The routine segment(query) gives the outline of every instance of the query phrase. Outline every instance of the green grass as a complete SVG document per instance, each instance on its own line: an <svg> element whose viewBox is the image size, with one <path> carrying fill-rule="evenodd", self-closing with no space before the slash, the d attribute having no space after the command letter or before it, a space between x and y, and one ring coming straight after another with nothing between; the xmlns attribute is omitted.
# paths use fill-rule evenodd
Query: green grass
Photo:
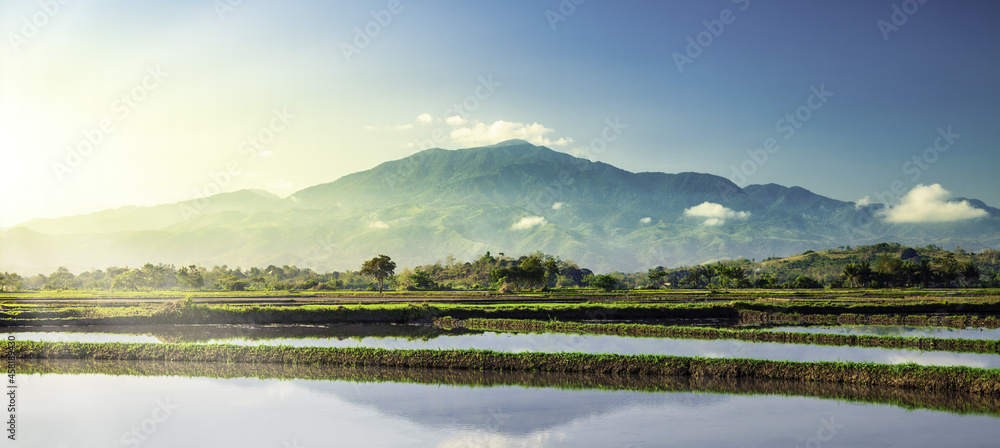
<svg viewBox="0 0 1000 448"><path fill-rule="evenodd" d="M199 298L212 299L239 298L336 298L377 299L408 298L434 300L492 298L503 299L526 298L546 299L553 298L571 298L601 300L651 300L684 301L711 299L751 300L759 298L785 299L803 301L815 300L866 301L893 300L898 302L942 300L993 301L1000 300L1000 288L930 289L916 288L894 289L731 289L727 290L683 289L628 290L607 292L583 288L559 288L542 292L525 291L515 294L499 294L494 290L412 291L386 291L379 293L373 291L351 290L209 291L181 290L128 291L110 290L59 290L0 292L0 300L11 299L174 299L189 295Z"/></svg>
<svg viewBox="0 0 1000 448"><path fill-rule="evenodd" d="M16 343L15 356L26 359L89 359L242 363L261 363L452 369L491 371L554 372L572 372L589 374L734 378L752 378L812 382L816 381L938 391L956 391L987 395L1000 395L1000 369L924 366L909 364L886 365L882 364L846 362L801 362L746 359L714 359L651 355L586 354L580 353L505 353L486 350L392 350L368 348L336 348L171 344L127 343L66 343L22 341ZM9 349L3 344L0 356L6 357Z"/></svg>
<svg viewBox="0 0 1000 448"><path fill-rule="evenodd" d="M605 323L588 323L503 319L437 319L434 324L446 328L458 327L472 330L597 335L609 335L633 337L712 340L725 339L753 342L787 343L835 346L867 347L990 354L1000 354L1000 341L996 340L858 335L765 331L750 329L739 330L703 327Z"/></svg>
<svg viewBox="0 0 1000 448"><path fill-rule="evenodd" d="M1000 318L995 316L957 315L885 314L855 314L851 313L833 314L807 314L740 310L740 324L814 324L837 325L895 325L962 328L974 327L993 328L1000 328Z"/></svg>
<svg viewBox="0 0 1000 448"><path fill-rule="evenodd" d="M391 322L428 321L445 315L461 319L480 318L529 319L540 320L557 319L562 321L685 318L722 318L737 319L744 315L766 313L785 315L872 314L971 313L1000 314L1000 301L927 301L904 303L871 301L851 302L813 301L776 303L770 300L716 301L692 303L600 302L568 303L475 303L407 302L374 304L359 302L320 303L314 304L307 302L209 304L203 299L196 299L187 304L177 301L131 303L127 301L36 303L0 301L0 324L12 325L35 324L124 324L133 325L167 323L233 323L237 324L266 323Z"/></svg>
<svg viewBox="0 0 1000 448"><path fill-rule="evenodd" d="M184 376L188 377L331 380L367 383L382 382L404 383L473 388L507 386L577 390L638 391L650 393L683 392L759 396L803 396L857 403L893 405L907 409L924 409L961 414L976 414L1000 417L1000 396L947 391L932 391L823 382L764 380L748 381L744 378L716 377L618 375L590 373L556 373L532 371L499 372L462 369L430 369L396 368L377 366L366 368L304 364L130 361L22 359L18 363L18 374L91 374L145 376Z"/></svg>

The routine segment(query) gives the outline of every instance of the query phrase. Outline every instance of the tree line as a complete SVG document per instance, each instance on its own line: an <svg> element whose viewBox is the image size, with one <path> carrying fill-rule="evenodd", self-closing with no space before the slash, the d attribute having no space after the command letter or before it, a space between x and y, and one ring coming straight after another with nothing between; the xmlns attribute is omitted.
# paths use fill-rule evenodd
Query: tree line
<svg viewBox="0 0 1000 448"><path fill-rule="evenodd" d="M809 251L794 257L768 259L760 261L741 259L668 269L658 265L645 272L597 274L570 261L539 252L513 257L487 252L473 261L461 262L449 257L442 261L396 272L396 264L389 256L381 254L364 262L358 271L337 271L322 273L289 265L243 268L223 265L210 268L195 265L181 266L148 263L140 267L93 269L75 275L63 266L50 274L23 278L16 273L0 272L0 291L93 289L132 291L172 290L262 291L289 290L495 290L502 292L590 287L605 290L648 288L729 289L759 288L764 289L931 287L1000 287L1000 251L986 250L976 255L957 248L952 253L933 245L914 249L889 242L854 248L846 247L820 252Z"/></svg>

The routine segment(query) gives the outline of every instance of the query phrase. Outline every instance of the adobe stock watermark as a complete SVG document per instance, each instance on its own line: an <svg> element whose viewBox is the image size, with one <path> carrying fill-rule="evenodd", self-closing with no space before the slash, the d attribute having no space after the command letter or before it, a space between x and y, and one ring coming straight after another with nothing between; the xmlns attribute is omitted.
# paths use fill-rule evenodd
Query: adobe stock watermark
<svg viewBox="0 0 1000 448"><path fill-rule="evenodd" d="M8 33L8 39L15 53L19 52L21 46L22 46L35 37L62 11L62 7L68 4L72 0L38 0L39 10L28 16L21 17L21 26L18 33L14 32Z"/></svg>
<svg viewBox="0 0 1000 448"><path fill-rule="evenodd" d="M683 53L675 51L672 56L679 73L683 74L685 65L692 64L697 59L703 55L705 50L713 44L717 38L721 37L725 30L727 25L730 25L736 21L736 15L734 11L726 7L718 13L718 18L703 21L702 23L705 29L699 32L693 37L689 35L686 38L687 45ZM732 0L732 3L739 5L739 11L746 11L750 5L750 0Z"/></svg>
<svg viewBox="0 0 1000 448"><path fill-rule="evenodd" d="M562 205L559 201L562 195L563 189L572 185L576 179L573 172L569 170L563 170L558 177L536 193L533 199L530 199L525 209L536 215L541 215L544 210L558 210ZM577 165L577 170L582 171L588 164L588 159L595 158L606 150L609 144L621 137L628 125L622 123L618 115L614 119L605 118L603 128L598 137L592 139L589 146L582 148L578 157L574 161Z"/></svg>
<svg viewBox="0 0 1000 448"><path fill-rule="evenodd" d="M241 6L245 0L215 0L211 3L219 20L224 21L227 14L234 13L237 7Z"/></svg>
<svg viewBox="0 0 1000 448"><path fill-rule="evenodd" d="M938 127L932 143L901 165L901 171L903 175L908 175L909 185L901 178L896 178L889 183L888 190L874 192L865 198L874 197L879 203L889 206L905 195L908 190L921 179L924 173L930 170L933 164L937 162L942 154L950 150L960 139L962 135L954 132L951 125L943 127ZM859 202L859 213L854 222L845 223L841 228L846 239L852 245L859 244L864 233L863 229L869 226L877 218L875 215L876 211Z"/></svg>
<svg viewBox="0 0 1000 448"><path fill-rule="evenodd" d="M933 144L924 149L921 153L913 156L912 159L903 163L901 170L904 175L909 175L910 182L915 184L922 177L923 173L929 170L933 164L939 160L941 154L946 152L961 138L961 134L956 134L950 125L945 128L939 127L937 130L937 135L934 139ZM896 195L892 199L902 196L903 192L903 188L902 181L897 179L890 186L890 191ZM884 198L879 196L880 200L885 204Z"/></svg>
<svg viewBox="0 0 1000 448"><path fill-rule="evenodd" d="M383 30L391 24L394 17L403 11L404 7L399 0L389 0L385 8L377 11L371 9L370 14L373 20L369 21L363 25L354 28L355 34L351 43L343 42L339 45L342 53L348 63L352 62L351 58L355 55L361 54Z"/></svg>
<svg viewBox="0 0 1000 448"><path fill-rule="evenodd" d="M215 171L209 174L209 181L200 188L195 189L195 200L191 206L186 201L179 204L181 214L185 221L200 215L209 205L209 197L221 193L229 184L234 176L239 175L242 171L242 166L240 160L232 160L221 170ZM263 154L266 150L266 145L270 144L280 132L285 131L295 117L285 109L274 108L267 125L260 128L257 132L250 135L238 145L238 153L246 156L243 162L248 162Z"/></svg>
<svg viewBox="0 0 1000 448"><path fill-rule="evenodd" d="M167 421L180 406L171 403L169 397L164 400L158 399L155 400L156 406L152 409L150 417L144 419L137 425L132 426L129 430L123 433L120 438L121 445L127 446L138 447L160 428L161 425Z"/></svg>
<svg viewBox="0 0 1000 448"><path fill-rule="evenodd" d="M821 110L834 93L826 90L825 84L820 84L818 88L814 85L810 87L810 93L803 104L776 121L774 127L774 131L779 134L783 141L788 141L794 136L797 130L802 128L806 122L812 119L813 113ZM770 156L782 149L778 139L774 137L767 137L759 148L745 150L749 157L738 166L731 166L732 172L729 180L736 184L743 184L761 168L768 161Z"/></svg>
<svg viewBox="0 0 1000 448"><path fill-rule="evenodd" d="M558 4L555 10L550 9L545 11L545 16L553 31L557 31L557 24L568 20L566 19L577 11L577 6L584 4L587 0L561 0Z"/></svg>
<svg viewBox="0 0 1000 448"><path fill-rule="evenodd" d="M901 5L893 4L891 7L891 13L888 21L884 19L880 19L875 23L883 37L884 41L888 41L890 37L890 33L899 31L901 27L907 23L911 16L917 13L921 5L925 4L928 0L904 0Z"/></svg>
<svg viewBox="0 0 1000 448"><path fill-rule="evenodd" d="M484 423L484 431L477 431L476 435L463 440L462 446L477 447L487 447L494 446L494 442L491 437L504 426L511 416L502 412L502 408L488 408Z"/></svg>
<svg viewBox="0 0 1000 448"><path fill-rule="evenodd" d="M835 423L835 416L830 416L829 419L823 418L820 419L820 425L816 432L816 436L807 439L804 446L806 448L821 448L823 444L832 441L834 437L838 434L839 430L844 428L844 425Z"/></svg>
<svg viewBox="0 0 1000 448"><path fill-rule="evenodd" d="M58 181L62 181L64 176L72 172L82 164L84 160L92 154L94 150L98 148L108 135L115 131L116 122L120 123L129 117L134 109L144 102L152 91L156 90L169 74L161 70L159 66L149 66L140 82L119 97L112 105L113 116L98 120L96 126L82 131L83 137L73 144L66 147L66 154L62 160L57 160L52 162L53 171Z"/></svg>

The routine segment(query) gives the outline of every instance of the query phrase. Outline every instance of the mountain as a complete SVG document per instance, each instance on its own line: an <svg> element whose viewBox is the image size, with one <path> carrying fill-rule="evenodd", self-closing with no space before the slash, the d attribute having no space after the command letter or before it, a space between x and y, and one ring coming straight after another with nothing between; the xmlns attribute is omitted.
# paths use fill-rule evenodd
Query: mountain
<svg viewBox="0 0 1000 448"><path fill-rule="evenodd" d="M66 218L33 220L0 233L0 270L31 274L66 266L73 270L153 263L252 266L292 264L321 271L358 269L362 260L384 252L403 266L426 264L449 256L468 261L488 250L513 255L541 251L570 259L597 271L639 271L654 266L675 266L736 257L761 258L799 253L803 250L891 241L916 245L960 245L971 250L1000 246L1000 211L973 199L968 202L991 213L989 217L951 224L911 225L887 224L877 217L880 203L862 207L816 194L802 188L770 184L739 187L723 177L697 173L635 173L515 140L491 146L456 150L431 149L326 183L306 188L282 199L264 192L247 190L154 207L126 207Z"/></svg>

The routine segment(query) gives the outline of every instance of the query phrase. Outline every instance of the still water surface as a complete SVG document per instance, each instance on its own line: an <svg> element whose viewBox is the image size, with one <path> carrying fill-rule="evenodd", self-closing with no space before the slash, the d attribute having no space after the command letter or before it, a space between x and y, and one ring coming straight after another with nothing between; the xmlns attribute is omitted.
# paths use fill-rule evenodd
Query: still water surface
<svg viewBox="0 0 1000 448"><path fill-rule="evenodd" d="M760 330L769 331L814 333L856 335L896 336L901 337L922 337L968 339L984 339L993 340L1000 339L1000 329L991 329L974 327L970 328L928 327L901 326L850 325L843 325L841 326L785 326L762 328Z"/></svg>
<svg viewBox="0 0 1000 448"><path fill-rule="evenodd" d="M984 415L959 415L938 411L905 409L889 405L851 403L815 398L774 395L732 395L715 393L576 390L514 386L473 387L396 383L364 383L334 380L273 380L162 376L143 377L94 374L18 375L18 445L38 447L364 447L459 446L520 447L700 446L719 447L879 446L884 447L944 446L994 446L1000 433L1000 418Z"/></svg>
<svg viewBox="0 0 1000 448"><path fill-rule="evenodd" d="M753 342L730 340L706 340L659 338L640 338L600 335L586 335L473 332L424 334L418 337L408 336L369 337L364 335L364 326L355 326L347 337L342 333L324 335L320 333L294 334L294 337L281 337L283 329L270 329L263 333L256 330L248 337L233 337L226 333L212 332L217 338L198 338L199 343L246 345L281 345L297 347L364 347L394 349L486 349L508 352L568 352L671 355L678 356L699 356L719 358L745 358L798 361L849 361L887 363L891 364L913 362L918 364L948 366L957 365L988 368L1000 368L1000 355L890 349ZM160 342L159 337L126 334L66 332L15 333L22 340L110 342ZM380 327L373 330L385 335L387 330ZM284 331L301 331L301 329L287 329Z"/></svg>

